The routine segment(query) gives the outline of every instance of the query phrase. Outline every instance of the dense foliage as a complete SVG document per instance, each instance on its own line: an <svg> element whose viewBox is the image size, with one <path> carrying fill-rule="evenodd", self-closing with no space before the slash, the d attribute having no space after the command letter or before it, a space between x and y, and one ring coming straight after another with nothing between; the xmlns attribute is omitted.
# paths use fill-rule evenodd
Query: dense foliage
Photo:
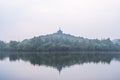
<svg viewBox="0 0 120 80"><path fill-rule="evenodd" d="M4 50L17 51L118 51L120 50L120 46L119 44L115 44L109 39L110 38L101 40L95 39L89 39L81 37L76 37L68 34L60 33L56 33L52 34L43 36L35 37L30 39L26 39L20 42L15 41L11 41L8 43L6 43L2 41L0 41L0 50Z"/></svg>
<svg viewBox="0 0 120 80"><path fill-rule="evenodd" d="M112 41L115 45L116 44L120 45L120 39L115 39Z"/></svg>

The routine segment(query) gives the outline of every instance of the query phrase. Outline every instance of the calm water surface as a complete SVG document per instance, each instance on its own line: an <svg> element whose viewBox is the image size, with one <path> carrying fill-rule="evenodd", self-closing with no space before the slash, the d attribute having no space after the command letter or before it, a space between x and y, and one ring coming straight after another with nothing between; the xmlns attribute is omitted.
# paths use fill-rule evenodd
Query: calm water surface
<svg viewBox="0 0 120 80"><path fill-rule="evenodd" d="M1 52L0 55L0 80L120 80L120 54L108 54L110 53L104 54L99 54L101 53L93 54L88 54L90 53L82 54L74 54L76 53L70 54L54 54L48 53L50 54L44 53L33 53L23 52L25 53L18 52L14 53L10 52Z"/></svg>

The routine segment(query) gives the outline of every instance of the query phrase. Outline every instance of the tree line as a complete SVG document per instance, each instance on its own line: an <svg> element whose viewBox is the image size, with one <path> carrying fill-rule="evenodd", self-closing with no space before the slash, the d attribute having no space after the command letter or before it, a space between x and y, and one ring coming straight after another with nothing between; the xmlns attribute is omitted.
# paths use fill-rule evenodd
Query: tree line
<svg viewBox="0 0 120 80"><path fill-rule="evenodd" d="M18 41L10 41L9 43L3 42L5 41L0 41L0 50L5 51L120 51L120 44L114 44L109 38L107 39L97 40L99 39L89 39L81 37L76 37L69 34L65 34L61 33L63 34L53 33L55 34L51 34L43 36L35 37L30 39L26 39L20 42Z"/></svg>

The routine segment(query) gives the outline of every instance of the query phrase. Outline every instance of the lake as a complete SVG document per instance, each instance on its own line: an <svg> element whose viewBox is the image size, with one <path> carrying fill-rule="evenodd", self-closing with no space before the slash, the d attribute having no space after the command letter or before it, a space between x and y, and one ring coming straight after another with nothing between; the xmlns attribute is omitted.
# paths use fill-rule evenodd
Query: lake
<svg viewBox="0 0 120 80"><path fill-rule="evenodd" d="M58 52L51 53L53 52L46 53L48 52L0 52L0 80L120 80L120 54L118 53L119 54L112 52L98 52L94 53L94 52L81 53L69 52L72 54L66 53Z"/></svg>

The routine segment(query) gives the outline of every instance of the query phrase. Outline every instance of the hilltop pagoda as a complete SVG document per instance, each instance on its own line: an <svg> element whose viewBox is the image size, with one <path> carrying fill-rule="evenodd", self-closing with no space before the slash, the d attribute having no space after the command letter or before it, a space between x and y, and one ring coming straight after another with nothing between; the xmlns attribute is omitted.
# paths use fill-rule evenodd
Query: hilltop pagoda
<svg viewBox="0 0 120 80"><path fill-rule="evenodd" d="M59 28L60 29L56 32L59 34L63 34L63 31Z"/></svg>

